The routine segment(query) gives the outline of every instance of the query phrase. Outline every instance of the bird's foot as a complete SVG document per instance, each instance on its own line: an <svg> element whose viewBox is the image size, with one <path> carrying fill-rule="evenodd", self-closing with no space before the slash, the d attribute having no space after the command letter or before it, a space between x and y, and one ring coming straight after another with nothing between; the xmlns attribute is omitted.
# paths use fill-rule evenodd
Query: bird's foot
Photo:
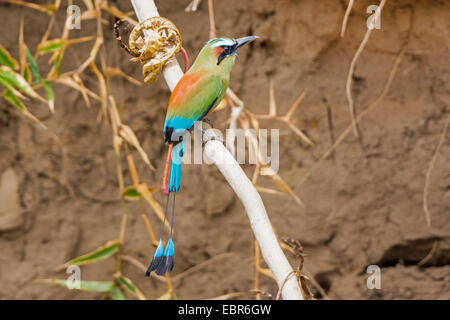
<svg viewBox="0 0 450 320"><path fill-rule="evenodd" d="M222 137L215 135L213 135L208 132L210 130L206 130L202 129L203 136L202 141L202 147L204 147L205 146L207 142L214 140L214 141L218 141L225 145L225 141L222 138Z"/></svg>
<svg viewBox="0 0 450 320"><path fill-rule="evenodd" d="M201 121L209 125L211 129L212 127L213 129L213 125L211 121L207 118L203 118Z"/></svg>

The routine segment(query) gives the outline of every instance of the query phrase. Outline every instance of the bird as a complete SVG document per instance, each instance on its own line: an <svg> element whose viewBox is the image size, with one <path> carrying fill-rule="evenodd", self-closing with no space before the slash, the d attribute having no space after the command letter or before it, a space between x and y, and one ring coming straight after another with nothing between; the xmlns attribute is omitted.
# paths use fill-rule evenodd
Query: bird
<svg viewBox="0 0 450 320"><path fill-rule="evenodd" d="M165 169L163 185L163 191L167 198L165 209L165 213L158 244L153 257L145 275L149 277L152 271L161 276L172 271L174 264L174 256L175 250L172 237L175 207L175 196L180 189L182 170L182 159L185 148L185 136L193 130L196 121L210 121L205 118L207 114L214 110L225 96L228 86L231 72L237 56L238 49L244 45L258 38L257 36L247 36L238 39L224 38L214 38L208 41L203 47L192 65L179 81L173 91L169 100L163 131L164 142L169 145L168 154ZM162 238L167 217L170 195L173 194L172 215L170 233L164 249Z"/></svg>

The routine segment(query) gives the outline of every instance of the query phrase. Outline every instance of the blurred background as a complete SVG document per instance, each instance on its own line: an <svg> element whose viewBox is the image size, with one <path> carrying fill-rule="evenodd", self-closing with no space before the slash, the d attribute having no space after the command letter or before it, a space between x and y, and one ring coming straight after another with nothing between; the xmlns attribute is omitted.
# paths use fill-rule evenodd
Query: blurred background
<svg viewBox="0 0 450 320"><path fill-rule="evenodd" d="M288 195L268 176L259 176L258 185L274 192L260 192L278 237L297 239L303 246L305 275L310 278L309 287L317 299L450 299L450 145L448 125L450 96L450 3L446 1L407 0L387 1L381 13L381 28L374 30L357 61L352 80L351 92L357 115L371 107L359 123L359 138L350 130L326 158L319 160L352 124L345 88L350 64L367 31L367 8L379 1L356 1L348 18L345 34L340 36L348 1L332 0L246 0L213 1L217 36L232 37L259 35L260 39L241 51L231 76L230 86L252 114L267 114L269 110L269 89L271 81L279 115L284 115L305 89L306 95L292 116L292 122L316 144L310 147L284 124L273 120L260 121L261 128L280 128L280 176L294 194ZM23 100L26 106L48 129L27 118L4 99L0 99L0 288L0 299L97 299L105 297L105 293L74 290L33 281L37 279L65 279L70 275L54 269L119 237L124 211L127 215L126 227L120 252L129 258L122 261L121 271L149 300L161 297L168 289L168 283L154 278L145 278L141 269L150 262L154 249L141 213L142 209L156 232L161 222L147 203L121 200L111 126L101 116L101 102L91 98L88 107L82 93L55 81L53 86L55 113L51 113L46 103L35 100ZM176 254L171 293L179 299L204 299L237 293L229 298L255 298L251 291L255 286L255 246L249 221L239 200L215 167L204 164L184 166L181 192L178 197L175 228ZM123 123L132 129L156 169L151 171L134 148L130 148L140 179L150 187L160 186L167 150L162 138L163 124L170 91L159 74L157 83L136 85L123 77L108 77L109 94L113 95ZM68 4L65 0L54 14L2 0L0 4L0 17L3 26L0 43L17 61L20 55L20 23L23 16L23 39L33 55L53 16L54 22L47 39L61 38ZM192 62L209 37L208 1L202 0L195 12L185 12L190 0L156 1L160 14L174 22L180 31L184 46ZM102 10L103 52L105 64L143 82L142 69L117 43L113 27L117 11ZM81 266L81 280L111 281L118 269L113 255L98 262ZM61 73L76 69L87 60L96 38L68 47L61 62ZM257 279L261 299L275 296L279 288L268 275L258 274ZM70 30L69 39L97 35L96 17L81 21L81 29ZM366 285L368 265L381 267L381 289L369 290ZM88 67L80 76L86 88L99 95L98 76ZM217 128L225 130L231 112L228 106L209 117ZM102 4L125 13L133 11L130 1L108 1ZM47 75L52 66L49 53L36 58L42 75ZM126 185L132 184L126 156L122 154L122 172ZM73 1L84 13L92 1ZM286 254L294 267L298 265L298 258L287 250ZM156 190L152 195L161 204L165 203L163 194ZM245 171L251 179L255 166L244 165ZM54 4L49 0L27 2L43 5ZM424 198L429 212L429 226L424 208ZM382 95L376 106L370 105ZM183 66L182 55L176 57ZM303 208L294 197L305 203ZM103 64L97 56L97 67Z"/></svg>

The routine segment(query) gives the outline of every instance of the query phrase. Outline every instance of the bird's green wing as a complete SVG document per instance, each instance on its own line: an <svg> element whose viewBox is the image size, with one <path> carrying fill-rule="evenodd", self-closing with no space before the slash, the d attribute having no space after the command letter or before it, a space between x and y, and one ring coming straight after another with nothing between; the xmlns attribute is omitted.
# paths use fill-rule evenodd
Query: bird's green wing
<svg viewBox="0 0 450 320"><path fill-rule="evenodd" d="M203 119L210 110L216 106L224 96L226 89L223 84L222 80L218 75L210 74L200 71L184 75L175 88L170 99L165 122L165 129L170 128L177 130L190 129L196 121Z"/></svg>

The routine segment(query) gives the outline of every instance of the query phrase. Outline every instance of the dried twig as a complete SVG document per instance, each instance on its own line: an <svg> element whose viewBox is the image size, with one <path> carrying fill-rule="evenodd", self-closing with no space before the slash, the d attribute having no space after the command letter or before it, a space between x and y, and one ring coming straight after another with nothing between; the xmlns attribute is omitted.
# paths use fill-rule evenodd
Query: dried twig
<svg viewBox="0 0 450 320"><path fill-rule="evenodd" d="M271 80L269 88L269 114L254 114L255 119L274 120L282 122L287 126L307 144L310 146L315 146L314 142L309 138L299 129L292 123L292 117L294 113L306 95L307 91L308 90L304 90L299 96L290 108L286 115L282 116L277 115L277 105L275 99L273 82Z"/></svg>
<svg viewBox="0 0 450 320"><path fill-rule="evenodd" d="M432 247L430 251L422 260L418 262L418 265L421 266L425 265L433 256L437 249L438 248L439 240L435 240L433 243Z"/></svg>
<svg viewBox="0 0 450 320"><path fill-rule="evenodd" d="M133 257L132 257L128 255L123 255L122 253L121 257L122 261L128 262L129 263L134 266L138 269L143 273L145 273L147 269L148 268L139 261ZM156 275L156 274L151 277L163 282L167 282L166 281L165 277L161 276Z"/></svg>
<svg viewBox="0 0 450 320"><path fill-rule="evenodd" d="M354 1L355 0L350 0L345 13L342 25L342 27L340 36L343 38L346 30L349 14L350 16L351 11Z"/></svg>
<svg viewBox="0 0 450 320"><path fill-rule="evenodd" d="M259 290L254 289L250 290L250 293L256 296L264 296L268 299L270 300L274 300L274 298L272 294L271 293L260 290Z"/></svg>
<svg viewBox="0 0 450 320"><path fill-rule="evenodd" d="M282 283L282 285L280 286L276 296L275 300L279 300L280 299L282 290L286 284L292 277L297 272L294 270L287 275Z"/></svg>
<svg viewBox="0 0 450 320"><path fill-rule="evenodd" d="M335 135L333 121L332 110L331 108L325 100L326 105L327 115L327 120L330 137L331 143L332 146L335 142ZM334 162L334 153L332 153L331 156Z"/></svg>
<svg viewBox="0 0 450 320"><path fill-rule="evenodd" d="M439 140L438 144L430 162L428 170L427 170L425 182L423 196L423 207L425 214L427 225L429 227L431 227L431 221L430 214L428 206L428 192L431 174L433 169L440 150L445 140L446 135L450 120L450 116L447 116L447 118Z"/></svg>
<svg viewBox="0 0 450 320"><path fill-rule="evenodd" d="M217 36L217 32L215 24L215 18L214 13L213 0L208 0L208 8L210 24L210 38L216 38Z"/></svg>
<svg viewBox="0 0 450 320"><path fill-rule="evenodd" d="M346 87L346 93L349 106L350 116L351 114L352 125L355 136L359 137L359 134L355 117L354 103L351 92L351 88L354 71L356 63L360 55L364 49L367 43L374 28L375 23L378 19L385 4L386 0L381 0L376 12L372 18L370 26L368 28L364 37L351 62L347 78Z"/></svg>
<svg viewBox="0 0 450 320"><path fill-rule="evenodd" d="M192 0L190 3L185 9L186 12L193 12L197 11L199 5L201 1L202 0Z"/></svg>
<svg viewBox="0 0 450 320"><path fill-rule="evenodd" d="M261 261L260 254L260 250L257 242L255 239L254 243L255 247L255 260L254 287L255 295L257 300L261 300L261 295L259 292L259 279L260 271L259 273L260 265L260 259Z"/></svg>

